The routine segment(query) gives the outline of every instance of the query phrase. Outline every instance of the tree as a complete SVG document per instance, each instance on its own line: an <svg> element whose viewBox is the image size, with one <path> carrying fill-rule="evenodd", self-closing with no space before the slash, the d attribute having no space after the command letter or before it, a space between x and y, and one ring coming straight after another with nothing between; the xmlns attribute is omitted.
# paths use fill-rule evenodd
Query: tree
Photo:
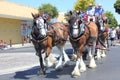
<svg viewBox="0 0 120 80"><path fill-rule="evenodd" d="M116 19L113 14L109 11L106 11L105 14L107 16L108 20L108 25L110 28L115 27L119 26L118 25L118 23Z"/></svg>
<svg viewBox="0 0 120 80"><path fill-rule="evenodd" d="M115 11L119 14L120 14L120 0L117 0L114 4Z"/></svg>
<svg viewBox="0 0 120 80"><path fill-rule="evenodd" d="M95 0L77 0L75 5L74 6L73 12L74 11L78 11L79 10L86 11L90 3L93 3L91 4L95 5ZM69 19L69 15L70 15L68 11L66 14L65 12L65 17L68 22Z"/></svg>
<svg viewBox="0 0 120 80"><path fill-rule="evenodd" d="M77 1L74 7L74 11L80 10L85 11L86 11L90 3L93 3L91 4L95 5L95 0L77 0Z"/></svg>
<svg viewBox="0 0 120 80"><path fill-rule="evenodd" d="M55 7L50 4L41 4L43 5L39 7L38 10L40 13L46 13L50 15L50 18L54 18L58 16L58 12L56 7Z"/></svg>

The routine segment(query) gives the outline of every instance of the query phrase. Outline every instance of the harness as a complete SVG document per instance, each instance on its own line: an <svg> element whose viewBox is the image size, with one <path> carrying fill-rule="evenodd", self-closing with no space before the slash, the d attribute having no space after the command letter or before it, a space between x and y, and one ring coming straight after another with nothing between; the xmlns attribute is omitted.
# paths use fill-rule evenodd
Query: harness
<svg viewBox="0 0 120 80"><path fill-rule="evenodd" d="M31 32L32 39L30 40L34 42L40 43L47 39L49 37L47 36L44 38L39 39L38 36L37 38L33 32Z"/></svg>
<svg viewBox="0 0 120 80"><path fill-rule="evenodd" d="M54 27L56 26L50 25L50 29L51 27L53 32L51 36L52 37L53 43L52 42L53 46L57 45L63 41L67 41L67 39L65 37L63 38L58 35L56 31L58 29L63 30L63 34L64 36L66 31L62 28L64 28L63 25L61 29L61 27L57 28ZM58 41L57 42L57 40L58 40Z"/></svg>
<svg viewBox="0 0 120 80"><path fill-rule="evenodd" d="M70 28L69 31L70 39L74 40L72 41L77 41L81 39L83 35L84 36L87 36L87 33L89 35L89 38L91 34L89 26L86 24L85 25L86 28L85 30L83 33L79 34L80 35L76 38L73 38L70 32ZM86 30L87 28L89 32L90 33L88 33L85 32ZM88 43L88 40L87 41Z"/></svg>

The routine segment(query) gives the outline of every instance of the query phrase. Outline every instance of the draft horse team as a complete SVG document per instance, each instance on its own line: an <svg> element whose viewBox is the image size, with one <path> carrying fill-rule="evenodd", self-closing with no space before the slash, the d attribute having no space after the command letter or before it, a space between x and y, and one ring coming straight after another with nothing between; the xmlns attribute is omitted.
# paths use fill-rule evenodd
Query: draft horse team
<svg viewBox="0 0 120 80"><path fill-rule="evenodd" d="M80 13L78 12L74 12L70 11L69 14L70 12L68 23L69 24L65 24L57 22L52 24L48 24L46 20L43 18L41 14L32 14L33 18L33 25L31 33L32 39L31 39L33 44L36 51L36 54L39 58L40 65L40 69L38 72L39 75L41 73L46 74L46 71L45 66L53 65L54 63L56 71L57 70L64 68L62 67L68 65L68 63L70 60L64 49L65 44L69 37L69 40L71 44L73 49L74 55L77 55L76 59L76 63L74 68L72 72L72 76L75 77L79 76L80 74L80 72L82 72L86 71L86 64L84 63L83 56L84 55L83 53L86 46L88 47L88 54L90 61L89 66L90 68L94 68L97 66L95 61L95 57L97 59L102 58L101 54L104 55L103 57L105 57L106 46L105 44L108 34L107 36L107 32L102 32L98 29L101 27L105 27L102 25L104 25L103 18L101 17L98 18L96 22L91 21L89 22L84 22L80 16L79 17ZM50 60L49 57L50 54L52 49L55 45L56 46L60 52L60 56L57 63L53 62L57 60ZM56 59L54 58L52 57L52 59ZM45 54L45 56L42 55ZM63 60L64 57L64 62Z"/></svg>

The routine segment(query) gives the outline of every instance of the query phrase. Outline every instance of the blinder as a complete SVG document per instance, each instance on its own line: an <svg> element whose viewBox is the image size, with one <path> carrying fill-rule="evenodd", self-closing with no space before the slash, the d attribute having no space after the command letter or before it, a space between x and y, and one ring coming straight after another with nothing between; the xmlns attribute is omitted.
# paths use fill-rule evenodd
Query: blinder
<svg viewBox="0 0 120 80"><path fill-rule="evenodd" d="M73 25L71 24L69 33L72 38L77 39L78 38L80 38L83 34L85 32L85 23L83 22L82 19L79 17L78 18L76 17L76 19L69 21L73 23ZM74 21L75 20L75 21ZM72 21L73 21L73 22Z"/></svg>
<svg viewBox="0 0 120 80"><path fill-rule="evenodd" d="M33 21L33 25L34 35L36 36L36 40L41 40L47 37L47 24L45 20L46 19L44 19L40 16L36 16L38 17L35 17Z"/></svg>

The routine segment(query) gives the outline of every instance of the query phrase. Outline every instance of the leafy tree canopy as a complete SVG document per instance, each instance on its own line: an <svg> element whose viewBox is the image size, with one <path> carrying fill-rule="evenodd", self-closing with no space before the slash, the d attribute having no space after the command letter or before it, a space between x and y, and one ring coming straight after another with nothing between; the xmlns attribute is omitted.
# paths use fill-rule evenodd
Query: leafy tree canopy
<svg viewBox="0 0 120 80"><path fill-rule="evenodd" d="M105 14L107 16L108 20L108 25L110 28L115 27L119 26L118 25L118 23L116 19L113 14L109 11L106 11Z"/></svg>
<svg viewBox="0 0 120 80"><path fill-rule="evenodd" d="M116 2L114 4L115 11L119 14L120 14L120 0L116 0Z"/></svg>
<svg viewBox="0 0 120 80"><path fill-rule="evenodd" d="M95 5L95 0L77 0L74 7L74 11L80 10L85 11L86 11L90 3L93 3L91 4Z"/></svg>
<svg viewBox="0 0 120 80"><path fill-rule="evenodd" d="M54 18L58 16L58 13L57 8L48 3L49 4L41 4L43 5L39 7L38 10L40 13L48 13L50 16L50 18Z"/></svg>

